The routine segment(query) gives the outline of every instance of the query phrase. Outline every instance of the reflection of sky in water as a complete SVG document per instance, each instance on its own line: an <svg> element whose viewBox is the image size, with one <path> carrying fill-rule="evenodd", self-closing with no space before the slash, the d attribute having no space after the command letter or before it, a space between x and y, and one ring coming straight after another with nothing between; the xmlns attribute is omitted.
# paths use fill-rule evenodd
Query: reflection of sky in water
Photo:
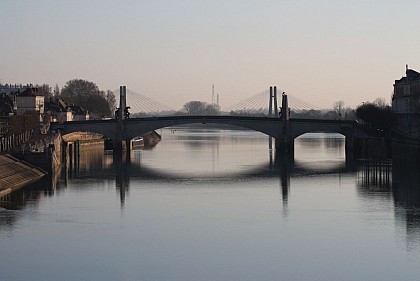
<svg viewBox="0 0 420 281"><path fill-rule="evenodd" d="M139 158L148 168L161 170L170 173L174 173L178 175L192 176L215 175L235 173L245 170L253 168L256 164L263 165L267 164L268 152L268 138L259 133L239 130L227 131L227 134L222 134L218 131L196 131L192 134L186 130L178 129L173 133L169 130L162 130L163 141L152 151L134 151L134 158L138 158L135 154L140 154Z"/></svg>
<svg viewBox="0 0 420 281"><path fill-rule="evenodd" d="M205 131L196 129L193 133L185 129L177 129L176 131L168 130L162 130L163 140L153 152L145 151L134 151L133 159L139 159L149 168L179 175L186 176L224 175L234 173L242 173L259 166L267 165L268 152L268 137L258 132L235 130L228 130L223 134L216 130ZM332 169L345 166L344 139L340 134L306 134L295 140L295 162L299 167L316 171Z"/></svg>
<svg viewBox="0 0 420 281"><path fill-rule="evenodd" d="M296 165L310 169L319 170L332 168L345 165L345 138L339 134L305 134L295 140L295 163Z"/></svg>

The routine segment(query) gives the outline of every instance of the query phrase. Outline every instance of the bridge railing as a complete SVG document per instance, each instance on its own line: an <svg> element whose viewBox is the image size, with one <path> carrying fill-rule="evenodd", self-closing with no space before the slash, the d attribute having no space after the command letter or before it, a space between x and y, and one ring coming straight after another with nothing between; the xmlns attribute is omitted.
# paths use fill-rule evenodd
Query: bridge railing
<svg viewBox="0 0 420 281"><path fill-rule="evenodd" d="M38 115L28 114L29 115L24 115L4 117L0 117L0 152L9 151L19 146L23 143L31 138L33 134L34 130L39 128L40 123Z"/></svg>

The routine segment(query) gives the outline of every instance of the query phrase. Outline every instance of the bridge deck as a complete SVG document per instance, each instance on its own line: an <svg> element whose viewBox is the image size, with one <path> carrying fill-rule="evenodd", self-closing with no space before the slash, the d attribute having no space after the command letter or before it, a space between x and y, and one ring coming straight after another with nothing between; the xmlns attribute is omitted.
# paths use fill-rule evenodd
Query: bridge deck
<svg viewBox="0 0 420 281"><path fill-rule="evenodd" d="M182 120L186 120L199 119L204 121L207 120L227 120L250 121L264 121L285 122L279 118L267 117L262 117L240 116L208 115L204 115L196 116L188 115L186 116L167 116L153 117L131 118L123 120L126 122L151 121L159 121ZM339 120L317 119L310 119L290 118L288 122L295 123L315 123L348 124L357 124L357 120ZM56 125L63 124L85 124L102 123L102 124L119 122L115 119L108 119L106 120L91 120L77 121L55 122L50 123Z"/></svg>

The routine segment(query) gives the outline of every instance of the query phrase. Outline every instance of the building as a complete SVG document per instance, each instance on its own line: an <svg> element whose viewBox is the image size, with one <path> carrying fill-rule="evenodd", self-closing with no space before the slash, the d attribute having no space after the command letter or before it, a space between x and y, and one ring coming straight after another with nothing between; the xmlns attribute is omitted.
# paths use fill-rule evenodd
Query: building
<svg viewBox="0 0 420 281"><path fill-rule="evenodd" d="M407 67L406 68L406 76L398 80L395 80L394 87L394 92L392 98L392 108L395 118L394 126L395 131L404 136L417 139L420 139L420 73Z"/></svg>
<svg viewBox="0 0 420 281"><path fill-rule="evenodd" d="M68 108L69 109L71 110L73 116L72 117L72 121L80 121L89 120L89 116L88 112L85 111L81 106L75 105L69 105Z"/></svg>
<svg viewBox="0 0 420 281"><path fill-rule="evenodd" d="M40 121L42 121L42 116L44 112L44 97L39 91L38 87L35 87L31 84L25 85L0 84L0 116L11 115L22 115L30 113L30 115L34 113L39 114Z"/></svg>
<svg viewBox="0 0 420 281"><path fill-rule="evenodd" d="M78 121L89 120L89 114L79 106L75 105L69 105L61 99L51 99L45 104L46 108L46 113L51 116L51 122L55 122Z"/></svg>
<svg viewBox="0 0 420 281"><path fill-rule="evenodd" d="M21 115L29 113L38 113L40 116L40 121L42 121L42 115L44 112L44 96L39 94L38 92L38 88L29 87L31 88L26 88L23 92L16 94L16 101L17 115Z"/></svg>

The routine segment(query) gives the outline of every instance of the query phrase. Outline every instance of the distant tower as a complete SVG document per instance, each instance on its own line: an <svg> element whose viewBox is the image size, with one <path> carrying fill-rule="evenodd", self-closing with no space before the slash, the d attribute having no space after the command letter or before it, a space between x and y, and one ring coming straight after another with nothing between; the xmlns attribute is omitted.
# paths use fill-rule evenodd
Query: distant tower
<svg viewBox="0 0 420 281"><path fill-rule="evenodd" d="M217 94L217 106L219 109L219 94Z"/></svg>
<svg viewBox="0 0 420 281"><path fill-rule="evenodd" d="M215 103L215 99L214 88L214 84L212 84L212 101L211 102L213 106Z"/></svg>

